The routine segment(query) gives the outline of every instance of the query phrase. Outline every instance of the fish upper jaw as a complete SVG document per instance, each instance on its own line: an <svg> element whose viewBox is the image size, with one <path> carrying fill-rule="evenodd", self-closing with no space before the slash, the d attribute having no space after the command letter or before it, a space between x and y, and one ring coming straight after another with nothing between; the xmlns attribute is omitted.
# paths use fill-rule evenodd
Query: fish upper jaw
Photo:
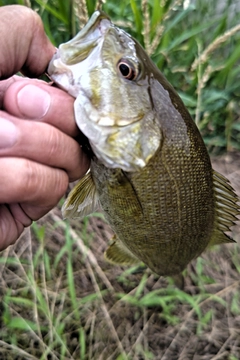
<svg viewBox="0 0 240 360"><path fill-rule="evenodd" d="M60 52L60 56L63 62L68 65L73 65L78 63L86 59L92 51L99 43L103 39L105 35L113 25L109 19L103 12L97 11L92 16L88 23L86 25L74 38L67 42L60 45L59 48Z"/></svg>
<svg viewBox="0 0 240 360"><path fill-rule="evenodd" d="M99 43L104 37L111 27L114 27L110 20L106 14L100 11L95 11L92 16L88 22L84 27L74 38L67 42L60 45L55 58L52 59L60 58L63 63L67 66L77 64L81 62L87 58L92 51ZM53 70L52 68L49 70Z"/></svg>
<svg viewBox="0 0 240 360"><path fill-rule="evenodd" d="M80 90L81 76L88 72L96 66L97 59L101 59L101 50L104 39L104 35L108 32L110 28L114 27L107 15L100 11L96 11L86 25L74 38L67 42L60 45L49 64L47 72L50 77L59 87L68 92L68 93L76 98Z"/></svg>

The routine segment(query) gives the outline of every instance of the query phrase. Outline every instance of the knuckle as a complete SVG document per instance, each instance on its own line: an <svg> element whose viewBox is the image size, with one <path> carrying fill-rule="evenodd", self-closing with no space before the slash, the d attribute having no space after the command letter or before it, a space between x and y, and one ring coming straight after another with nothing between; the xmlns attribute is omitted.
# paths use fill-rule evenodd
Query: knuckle
<svg viewBox="0 0 240 360"><path fill-rule="evenodd" d="M61 147L61 132L56 129L52 126L50 126L49 125L47 142L48 146L48 156L50 160L54 159L58 156L61 154L59 154Z"/></svg>
<svg viewBox="0 0 240 360"><path fill-rule="evenodd" d="M19 193L21 192L23 193L30 194L36 189L38 180L37 177L37 170L35 164L35 163L30 160L26 159L22 159L21 164L21 169L16 186Z"/></svg>
<svg viewBox="0 0 240 360"><path fill-rule="evenodd" d="M17 203L19 202L31 204L40 208L54 207L66 191L68 184L68 175L64 170L52 167L23 158L7 158L3 160L0 159L0 163L4 168L4 174L0 179L0 203Z"/></svg>
<svg viewBox="0 0 240 360"><path fill-rule="evenodd" d="M54 207L66 191L68 184L68 178L67 174L63 170L56 168L51 167L36 163L26 160L26 169L25 176L26 190L29 195L29 200L37 204L41 207Z"/></svg>

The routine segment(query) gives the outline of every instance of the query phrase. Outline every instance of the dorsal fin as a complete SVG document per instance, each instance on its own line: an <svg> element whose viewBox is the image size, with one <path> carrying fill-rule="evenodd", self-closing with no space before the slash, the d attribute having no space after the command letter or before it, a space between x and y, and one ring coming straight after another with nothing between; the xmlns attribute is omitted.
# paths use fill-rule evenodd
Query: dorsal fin
<svg viewBox="0 0 240 360"><path fill-rule="evenodd" d="M215 207L216 212L213 235L210 241L209 245L215 245L225 243L235 242L232 238L225 234L225 232L228 232L238 219L237 216L240 215L240 208L238 204L240 200L239 198L230 184L230 182L224 176L213 170L213 183L214 187Z"/></svg>
<svg viewBox="0 0 240 360"><path fill-rule="evenodd" d="M95 211L98 207L99 203L98 202L98 197L95 185L92 178L91 171L85 174L83 178L76 184L69 194L62 207L63 218L81 218L90 214Z"/></svg>

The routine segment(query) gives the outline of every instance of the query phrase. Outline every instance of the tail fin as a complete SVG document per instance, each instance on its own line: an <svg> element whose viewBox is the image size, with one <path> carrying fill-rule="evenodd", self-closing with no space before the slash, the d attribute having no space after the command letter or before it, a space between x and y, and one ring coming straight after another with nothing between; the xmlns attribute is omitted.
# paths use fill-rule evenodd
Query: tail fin
<svg viewBox="0 0 240 360"><path fill-rule="evenodd" d="M240 200L232 187L229 182L224 176L213 170L213 179L215 202L215 209L216 213L215 218L214 229L212 237L210 241L209 246L226 243L231 243L235 242L232 238L225 234L225 232L228 232L238 219L237 216L240 215L240 208L238 204Z"/></svg>

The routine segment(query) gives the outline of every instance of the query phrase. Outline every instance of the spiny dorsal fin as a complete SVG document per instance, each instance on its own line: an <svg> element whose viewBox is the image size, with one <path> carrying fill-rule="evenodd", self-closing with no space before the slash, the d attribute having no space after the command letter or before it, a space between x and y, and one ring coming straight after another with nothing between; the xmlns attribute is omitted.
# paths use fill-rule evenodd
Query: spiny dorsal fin
<svg viewBox="0 0 240 360"><path fill-rule="evenodd" d="M235 223L238 219L237 216L240 215L240 208L238 204L240 200L232 187L229 182L224 176L213 170L213 180L215 200L215 209L216 213L215 218L215 226L212 238L209 245L215 245L225 243L236 242L224 233L227 231L230 231L230 229Z"/></svg>
<svg viewBox="0 0 240 360"><path fill-rule="evenodd" d="M98 198L95 185L92 178L90 170L74 187L69 194L62 207L62 213L64 218L81 218L90 214L95 211L98 207Z"/></svg>
<svg viewBox="0 0 240 360"><path fill-rule="evenodd" d="M112 242L105 252L104 255L106 260L110 262L110 263L122 265L127 265L140 263L140 260L133 255L130 250L129 251L121 241L117 239L116 235L113 236Z"/></svg>

